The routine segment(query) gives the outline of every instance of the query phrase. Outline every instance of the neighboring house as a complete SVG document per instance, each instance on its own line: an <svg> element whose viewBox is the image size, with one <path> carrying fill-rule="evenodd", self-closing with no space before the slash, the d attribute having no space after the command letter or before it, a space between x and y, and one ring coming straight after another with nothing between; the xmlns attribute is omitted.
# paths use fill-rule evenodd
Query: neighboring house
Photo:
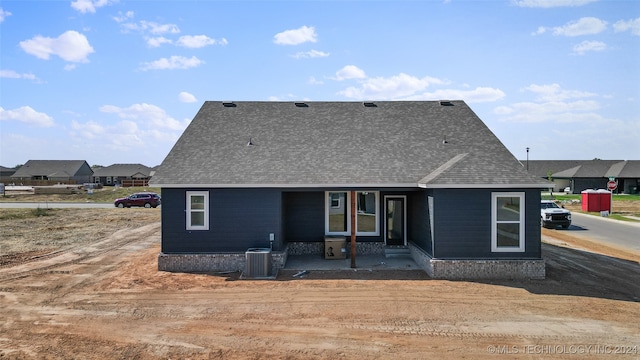
<svg viewBox="0 0 640 360"><path fill-rule="evenodd" d="M82 160L29 160L12 175L11 179L17 182L21 180L47 180L52 182L71 183L77 183L79 184L91 182L93 171L86 161Z"/></svg>
<svg viewBox="0 0 640 360"><path fill-rule="evenodd" d="M141 164L115 164L105 167L94 167L93 182L109 186L113 185L132 186L147 186L153 169Z"/></svg>
<svg viewBox="0 0 640 360"><path fill-rule="evenodd" d="M0 178L10 177L12 175L16 172L16 170L12 168L8 168L3 166L0 166Z"/></svg>
<svg viewBox="0 0 640 360"><path fill-rule="evenodd" d="M552 187L553 191L563 191L566 187L570 188L572 193L578 194L587 189L606 189L609 178L613 178L619 183L614 193L637 194L640 190L640 160L541 160L529 161L528 170L529 172L542 178L547 179L550 173L554 184ZM526 161L522 163L526 165Z"/></svg>
<svg viewBox="0 0 640 360"><path fill-rule="evenodd" d="M244 269L247 248L272 248L273 268L283 268L289 255L322 254L325 237L342 236L349 240L354 232L357 254L384 253L389 249L405 249L422 268L435 278L544 278L545 266L541 258L540 191L548 186L547 182L529 174L499 140L463 101L333 102L205 102L150 181L152 186L162 187L162 242L158 269L170 271L231 271Z"/></svg>

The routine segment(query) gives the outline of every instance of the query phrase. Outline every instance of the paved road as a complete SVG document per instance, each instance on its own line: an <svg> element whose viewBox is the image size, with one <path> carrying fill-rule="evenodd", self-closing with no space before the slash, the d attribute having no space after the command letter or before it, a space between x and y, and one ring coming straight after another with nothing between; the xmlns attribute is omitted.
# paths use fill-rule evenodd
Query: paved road
<svg viewBox="0 0 640 360"><path fill-rule="evenodd" d="M566 231L572 235L589 237L600 241L627 248L640 252L640 223L635 223L619 221L596 216L582 214L573 212L572 215L572 225L566 230L562 230L558 229L557 231Z"/></svg>
<svg viewBox="0 0 640 360"><path fill-rule="evenodd" d="M92 203L70 202L0 202L0 208L112 208L114 207L113 203Z"/></svg>

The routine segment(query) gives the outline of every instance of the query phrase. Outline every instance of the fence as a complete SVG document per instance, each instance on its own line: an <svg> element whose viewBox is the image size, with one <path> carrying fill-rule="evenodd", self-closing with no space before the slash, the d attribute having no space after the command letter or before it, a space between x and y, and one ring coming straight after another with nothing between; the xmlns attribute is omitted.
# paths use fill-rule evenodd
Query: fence
<svg viewBox="0 0 640 360"><path fill-rule="evenodd" d="M146 179L127 179L125 180L121 180L121 186L124 187L147 187L150 180Z"/></svg>
<svg viewBox="0 0 640 360"><path fill-rule="evenodd" d="M77 180L68 179L66 180L43 180L21 179L17 179L9 177L0 177L0 182L6 185L14 184L24 186L49 186L61 184L72 185L77 185Z"/></svg>

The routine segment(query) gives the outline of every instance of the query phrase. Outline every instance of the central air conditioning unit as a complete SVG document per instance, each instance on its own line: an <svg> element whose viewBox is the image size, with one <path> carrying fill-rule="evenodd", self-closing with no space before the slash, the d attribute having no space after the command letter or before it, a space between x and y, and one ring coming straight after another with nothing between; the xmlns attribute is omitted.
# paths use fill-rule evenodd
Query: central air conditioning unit
<svg viewBox="0 0 640 360"><path fill-rule="evenodd" d="M270 277L271 275L272 264L271 249L269 248L250 248L245 252L246 261L244 277L249 278L253 278Z"/></svg>

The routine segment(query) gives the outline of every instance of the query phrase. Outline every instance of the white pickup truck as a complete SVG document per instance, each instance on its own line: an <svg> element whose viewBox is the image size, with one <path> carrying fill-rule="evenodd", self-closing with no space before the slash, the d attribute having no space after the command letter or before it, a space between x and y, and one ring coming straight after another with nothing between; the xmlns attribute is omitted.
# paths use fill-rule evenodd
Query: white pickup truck
<svg viewBox="0 0 640 360"><path fill-rule="evenodd" d="M550 200L541 200L541 226L547 228L554 228L560 226L565 229L569 227L571 223L571 213L569 210L559 207L554 201Z"/></svg>

